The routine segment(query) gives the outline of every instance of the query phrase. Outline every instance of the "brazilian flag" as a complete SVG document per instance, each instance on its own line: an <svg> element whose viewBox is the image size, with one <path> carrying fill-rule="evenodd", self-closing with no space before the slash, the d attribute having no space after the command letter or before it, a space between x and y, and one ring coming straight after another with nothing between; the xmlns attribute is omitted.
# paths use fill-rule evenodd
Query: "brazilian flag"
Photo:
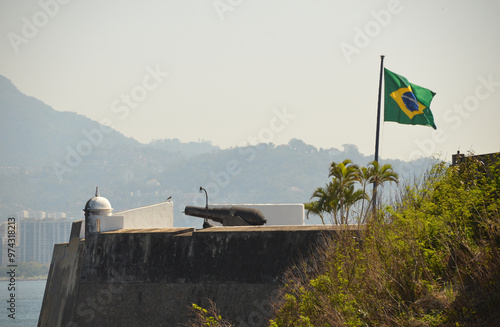
<svg viewBox="0 0 500 327"><path fill-rule="evenodd" d="M400 75L394 73L384 68L385 90L385 98L384 121L393 121L401 124L422 125L429 126L437 130L430 107L431 102L435 94L435 92L408 82L406 78Z"/></svg>

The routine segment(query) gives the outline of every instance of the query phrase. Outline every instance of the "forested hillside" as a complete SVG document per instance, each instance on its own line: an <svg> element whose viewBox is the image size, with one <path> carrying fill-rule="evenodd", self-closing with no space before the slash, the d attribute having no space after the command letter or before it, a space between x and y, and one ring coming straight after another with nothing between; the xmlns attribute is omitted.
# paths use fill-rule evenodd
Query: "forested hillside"
<svg viewBox="0 0 500 327"><path fill-rule="evenodd" d="M184 143L178 140L157 140L147 144L142 144L119 133L107 126L75 113L57 111L37 99L24 95L6 78L0 76L0 120L3 136L0 140L0 179L2 186L0 190L0 214L4 217L15 214L23 210L34 210L66 212L71 217L80 219L85 202L93 196L96 185L100 187L101 195L109 198L115 212L144 205L165 201L171 195L175 210L174 222L175 226L190 226L201 223L196 219L181 214L186 205L204 205L204 199L198 191L201 185L208 190L210 203L303 203L309 200L315 188L326 183L329 163L350 158L360 164L366 164L373 158L358 152L356 145L344 145L342 149L319 149L294 138L284 145L262 144L226 149L221 149L207 141ZM402 178L417 176L430 165L431 159L421 159L410 163L397 160L383 160L392 165Z"/></svg>

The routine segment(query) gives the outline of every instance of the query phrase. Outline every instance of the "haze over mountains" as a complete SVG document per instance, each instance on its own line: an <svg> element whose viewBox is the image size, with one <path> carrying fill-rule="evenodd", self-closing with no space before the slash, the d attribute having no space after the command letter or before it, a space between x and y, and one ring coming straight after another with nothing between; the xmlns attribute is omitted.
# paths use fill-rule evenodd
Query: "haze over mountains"
<svg viewBox="0 0 500 327"><path fill-rule="evenodd" d="M7 78L0 76L0 125L2 136L0 140L0 215L2 222L6 216L15 215L22 210L39 210L49 212L66 212L69 218L81 219L85 202L94 195L95 187L99 185L101 194L109 199L115 212L136 207L164 201L171 195L174 202L174 226L201 226L201 220L183 215L182 211L186 205L204 205L206 199L198 191L200 186L207 188L210 203L306 203L316 187L323 186L328 180L328 167L332 161L341 161L348 158L359 164L365 165L374 157L361 154L355 145L344 145L343 149L319 149L298 139L292 139L285 145L265 144L227 149L221 149L206 141L185 143L175 139L158 140L143 144L84 116L68 111L57 111L41 101L20 92ZM408 163L394 160L382 160L389 163L405 178L419 175L430 166L431 159L422 159ZM72 108L57 108L68 110Z"/></svg>

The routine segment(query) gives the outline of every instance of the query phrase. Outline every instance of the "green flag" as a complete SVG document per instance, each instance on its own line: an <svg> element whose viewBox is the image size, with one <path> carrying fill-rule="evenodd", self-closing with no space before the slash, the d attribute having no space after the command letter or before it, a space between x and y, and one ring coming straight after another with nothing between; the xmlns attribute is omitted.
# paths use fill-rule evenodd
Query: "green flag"
<svg viewBox="0 0 500 327"><path fill-rule="evenodd" d="M430 110L430 104L435 94L433 91L424 88L408 82L406 78L400 75L394 73L384 68L385 92L384 121L393 121L401 124L424 125L437 129L434 120L432 113Z"/></svg>

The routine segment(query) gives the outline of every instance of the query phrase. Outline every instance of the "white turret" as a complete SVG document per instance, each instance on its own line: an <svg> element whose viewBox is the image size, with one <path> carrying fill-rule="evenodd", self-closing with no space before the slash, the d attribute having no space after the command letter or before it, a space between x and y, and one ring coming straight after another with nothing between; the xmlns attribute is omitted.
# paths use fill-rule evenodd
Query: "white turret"
<svg viewBox="0 0 500 327"><path fill-rule="evenodd" d="M96 191L95 196L88 200L85 206L84 212L85 214L85 239L91 233L95 233L99 232L99 223L102 218L112 215L112 208L110 202L105 198L100 196L98 187L96 187Z"/></svg>

